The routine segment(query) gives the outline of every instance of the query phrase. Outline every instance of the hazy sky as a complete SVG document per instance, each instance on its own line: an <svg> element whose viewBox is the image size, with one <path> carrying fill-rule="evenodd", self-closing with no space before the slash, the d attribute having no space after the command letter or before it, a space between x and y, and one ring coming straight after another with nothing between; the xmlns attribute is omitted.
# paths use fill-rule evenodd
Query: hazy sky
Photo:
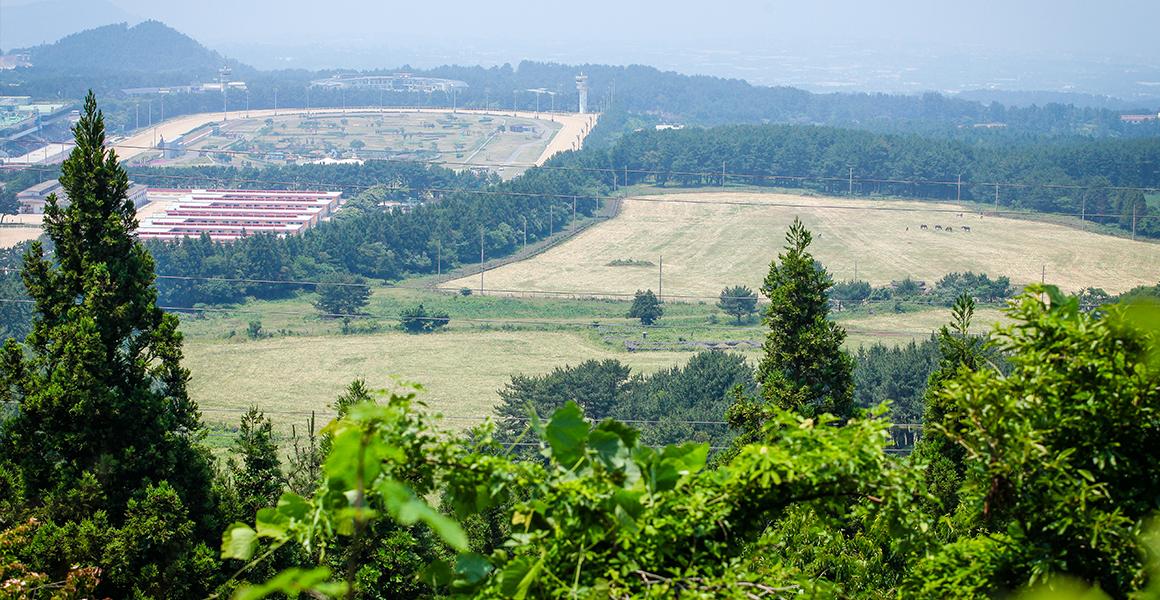
<svg viewBox="0 0 1160 600"><path fill-rule="evenodd" d="M698 0L583 0L570 3L514 0L463 1L327 0L0 0L0 27L4 8L46 2L74 7L53 9L49 14L77 16L101 10L117 13L116 19L159 19L224 54L263 68L392 67L407 63L421 68L447 63L492 65L528 59L573 63L646 64L687 72L741 77L757 83L800 85L817 89L920 90L1007 86L1025 89L1077 90L1129 94L1160 89L1160 36L1154 32L1160 20L1160 0ZM66 18L39 18L32 24L8 22L9 39L39 27L65 27Z"/></svg>
<svg viewBox="0 0 1160 600"><path fill-rule="evenodd" d="M1160 58L1160 37L1155 32L1160 19L1160 0L860 0L696 0L585 0L571 3L515 0L407 2L356 0L206 0L191 1L111 0L114 4L139 17L160 19L208 44L368 43L386 47L397 42L453 45L457 38L492 51L522 51L526 48L576 45L579 54L590 44L603 55L612 45L625 47L696 45L699 50L732 49L743 44L764 43L774 45L809 41L876 41L888 46L987 47L997 52L1046 55L1063 54L1091 59L1111 57ZM34 0L0 0L0 6L28 4Z"/></svg>

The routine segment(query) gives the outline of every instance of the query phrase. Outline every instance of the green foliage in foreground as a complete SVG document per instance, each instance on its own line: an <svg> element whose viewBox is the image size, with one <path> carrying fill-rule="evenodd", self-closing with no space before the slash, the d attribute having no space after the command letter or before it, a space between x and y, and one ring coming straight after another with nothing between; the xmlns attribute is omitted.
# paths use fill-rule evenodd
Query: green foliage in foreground
<svg viewBox="0 0 1160 600"><path fill-rule="evenodd" d="M996 343L1012 357L1007 376L979 361L979 340L961 335L970 312L969 298L958 302L955 326L942 333L943 367L934 393L944 411L937 433L963 448L961 455L944 457L963 468L956 505L939 514L939 499L925 492L924 464L896 460L887 453L890 437L883 407L841 423L828 414L810 418L775 407L755 439L712 468L707 465L708 445L691 443L655 448L642 444L639 432L616 421L589 422L578 404L568 402L524 439L540 451L542 461L514 461L485 427L460 440L436 434L432 422L415 412L413 394L391 396L384 404L358 404L327 429L334 439L322 483L311 498L285 494L276 507L260 510L254 526L237 523L223 536L223 556L248 560L283 544L296 543L320 559L341 543L358 549L360 536L378 520L426 524L442 541L441 558L414 575L431 586L431 594L478 597L748 597L752 593L862 597L963 598L1007 596L1029 587L1035 594L1081 592L1085 583L1124 598L1155 583L1157 556L1141 535L1160 498L1160 475L1153 467L1152 452L1160 440L1160 306L1111 307L1102 316L1083 313L1075 300L1045 286L1019 298L1009 311L1015 324L998 332ZM262 586L243 587L240 598L303 590L338 594L358 582L332 565L290 569ZM490 534L483 537L456 524L490 524ZM346 553L353 574L365 553ZM438 491L439 509L424 501Z"/></svg>
<svg viewBox="0 0 1160 600"><path fill-rule="evenodd" d="M961 537L918 565L910 589L923 594L964 597L994 594L1063 573L1100 586L1105 592L1122 597L1145 586L1147 551L1137 540L1146 520L1160 508L1160 470L1155 469L1155 449L1160 447L1160 371L1153 355L1160 337L1160 305L1108 306L1106 316L1085 315L1075 297L1067 297L1051 286L1032 286L1032 293L1019 297L1008 313L1015 323L998 331L997 344L1009 354L1013 371L1008 376L988 368L963 366L935 392L945 415L934 427L962 451L963 484L958 494L959 508L950 517Z"/></svg>
<svg viewBox="0 0 1160 600"><path fill-rule="evenodd" d="M728 466L706 471L707 444L689 443L657 449L641 445L637 431L611 420L592 425L572 402L536 428L545 462L515 462L496 454L500 449L483 430L470 445L434 435L430 424L412 408L412 394L391 396L385 404L360 404L328 428L334 440L320 488L310 499L286 493L276 507L259 511L255 525L235 524L223 535L223 557L247 560L292 541L322 556L341 538L358 539L374 520L390 517L404 524L424 522L458 555L454 560L432 564L422 576L438 589L487 597L670 597L681 592L692 597L746 597L747 590L775 579L791 589L814 587L786 569L752 560L746 549L761 536L767 524L798 504L808 504L820 513L850 518L901 507L910 494L904 483L905 470L886 455L887 425L878 419L853 420L845 427L832 427L832 418L813 420L781 411L765 429L765 442L745 447ZM484 554L468 552L468 539L459 525L420 499L434 489L442 489L448 509L461 518L504 506L511 528L503 545ZM335 594L351 583L323 568L288 571L261 587L242 588L239 598L306 589Z"/></svg>

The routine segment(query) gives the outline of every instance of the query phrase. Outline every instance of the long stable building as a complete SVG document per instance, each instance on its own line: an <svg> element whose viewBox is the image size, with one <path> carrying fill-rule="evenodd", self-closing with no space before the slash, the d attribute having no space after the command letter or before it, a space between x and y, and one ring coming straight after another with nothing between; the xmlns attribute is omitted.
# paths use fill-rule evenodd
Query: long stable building
<svg viewBox="0 0 1160 600"><path fill-rule="evenodd" d="M151 202L160 202L169 205L163 212L143 220L137 231L139 237L145 239L176 239L186 237L197 237L207 233L213 240L233 240L260 233L273 233L279 235L296 234L330 217L342 204L341 192L264 190L176 189L150 189L148 193Z"/></svg>

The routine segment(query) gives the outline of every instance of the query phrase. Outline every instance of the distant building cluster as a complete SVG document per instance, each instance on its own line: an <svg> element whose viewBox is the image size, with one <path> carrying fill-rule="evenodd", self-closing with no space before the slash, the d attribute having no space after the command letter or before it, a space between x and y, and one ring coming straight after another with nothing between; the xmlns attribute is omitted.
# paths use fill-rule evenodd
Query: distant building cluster
<svg viewBox="0 0 1160 600"><path fill-rule="evenodd" d="M11 141L35 132L44 123L67 115L72 107L71 103L53 102L33 102L30 96L0 96L0 141Z"/></svg>
<svg viewBox="0 0 1160 600"><path fill-rule="evenodd" d="M1160 120L1160 114L1153 113L1151 114L1128 114L1120 116L1121 121L1127 123L1142 123L1152 121Z"/></svg>
<svg viewBox="0 0 1160 600"><path fill-rule="evenodd" d="M63 207L68 206L70 201L68 195L59 181L54 179L42 182L17 193L16 197L19 204L19 212L25 214L43 214L49 195L56 194L58 204ZM147 186L131 183L128 193L128 197L133 203L135 207L140 208L149 202Z"/></svg>
<svg viewBox="0 0 1160 600"><path fill-rule="evenodd" d="M131 96L154 95L187 94L213 92L221 92L223 85L229 90L246 91L247 83L243 81L228 81L176 86L166 86L131 88L122 89L123 93Z"/></svg>
<svg viewBox="0 0 1160 600"><path fill-rule="evenodd" d="M137 231L141 239L176 239L208 235L211 239L228 241L259 233L271 233L279 235L293 235L314 226L334 213L342 203L341 192L267 190L184 189L149 189L150 201L167 203L169 207L163 212L143 220Z"/></svg>
<svg viewBox="0 0 1160 600"><path fill-rule="evenodd" d="M408 73L397 73L390 75L354 76L336 76L311 82L312 87L336 89L374 89L398 92L447 92L467 88L469 84L458 80L414 76Z"/></svg>

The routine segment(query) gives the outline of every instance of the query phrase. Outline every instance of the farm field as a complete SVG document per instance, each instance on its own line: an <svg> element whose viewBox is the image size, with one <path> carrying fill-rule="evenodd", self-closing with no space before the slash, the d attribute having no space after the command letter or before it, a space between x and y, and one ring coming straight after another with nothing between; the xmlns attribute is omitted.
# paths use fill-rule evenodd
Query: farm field
<svg viewBox="0 0 1160 600"><path fill-rule="evenodd" d="M498 398L496 391L517 374L539 375L558 367L591 359L617 358L639 370L649 372L678 364L691 356L683 352L619 353L600 347L573 333L538 331L493 331L489 332L449 332L426 335L410 335L400 332L345 336L287 337L232 343L198 339L187 340L184 365L193 373L190 390L210 423L236 423L240 412L254 405L267 412L281 426L305 422L306 413L317 410L322 423L330 419L330 405L352 379L362 376L372 388L387 388L397 384L395 377L422 384L426 390L420 397L432 411L450 415L449 426L469 426L491 415Z"/></svg>
<svg viewBox="0 0 1160 600"><path fill-rule="evenodd" d="M908 277L932 283L949 272L970 271L1009 276L1016 286L1045 280L1071 292L1093 285L1114 293L1160 281L1160 243L1130 240L1084 231L1069 226L1014 218L984 216L957 205L910 201L838 199L775 193L721 192L639 196L625 199L620 215L579 234L574 239L530 259L486 272L487 285L496 289L540 291L552 290L586 295L621 294L658 287L658 273L662 257L664 296L715 296L727 285L745 284L756 290L767 272L770 261L782 249L786 229L797 215L814 234L813 253L837 280L858 278L879 286ZM478 286L478 277L447 282L444 287ZM655 266L608 266L614 260L653 262ZM954 233L935 230L935 226L953 226Z"/></svg>
<svg viewBox="0 0 1160 600"><path fill-rule="evenodd" d="M738 326L711 303L672 303L659 325L645 329L624 317L630 303L620 300L580 300L461 296L416 289L376 288L366 312L371 316L351 323L357 334L341 335L341 322L313 317L312 293L281 301L247 303L235 313L215 313L205 318L182 317L182 332L186 336L184 364L192 371L191 392L210 424L235 425L240 412L252 404L267 412L284 431L314 410L325 416L332 401L353 378L364 377L372 387L389 387L395 376L425 385L423 397L433 411L456 416L447 424L464 427L483 420L498 401L497 391L515 374L543 374L555 368L589 359L615 358L645 373L685 363L697 348L729 341L761 343L766 332L755 317ZM948 319L948 309L908 307L907 313L862 310L837 313L836 320L849 330L848 348L876 342L892 345L926 338ZM395 329L399 310L422 302L427 309L447 311L452 319L447 331L422 335L407 335ZM985 333L1000 316L996 307L981 307L974 322L976 331ZM249 340L246 333L250 321L260 321L264 335ZM629 344L653 343L660 350L628 352ZM754 347L743 344L737 347L753 362L761 355Z"/></svg>

